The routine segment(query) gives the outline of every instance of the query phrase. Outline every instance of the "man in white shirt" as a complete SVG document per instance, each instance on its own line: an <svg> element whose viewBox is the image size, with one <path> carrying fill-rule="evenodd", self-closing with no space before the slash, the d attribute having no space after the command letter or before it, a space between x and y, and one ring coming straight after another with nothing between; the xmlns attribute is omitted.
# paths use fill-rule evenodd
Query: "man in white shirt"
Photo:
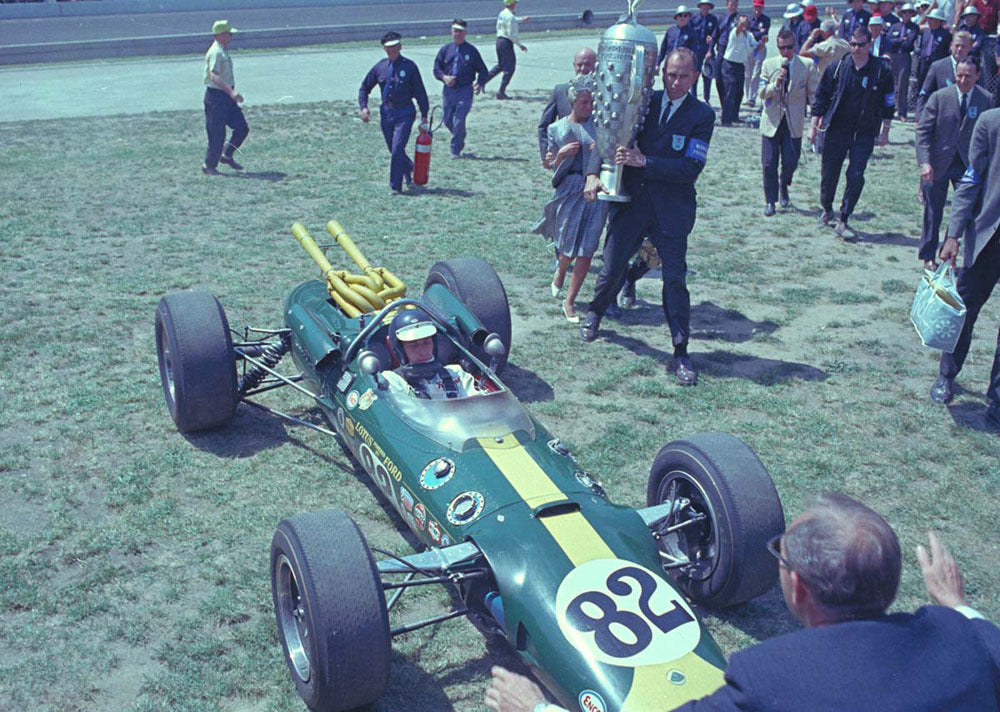
<svg viewBox="0 0 1000 712"><path fill-rule="evenodd" d="M721 126L729 126L739 122L739 108L742 103L745 78L745 66L753 51L753 37L748 31L748 16L740 15L730 32L721 67L723 87Z"/></svg>
<svg viewBox="0 0 1000 712"><path fill-rule="evenodd" d="M243 101L243 96L235 91L233 64L228 52L228 48L236 31L227 20L218 20L213 25L214 41L205 56L206 67L204 81L206 88L204 100L208 145L202 171L208 175L220 175L216 165L221 162L236 170L243 170L242 166L232 157L250 132L240 105ZM225 142L227 126L233 129L229 142Z"/></svg>
<svg viewBox="0 0 1000 712"><path fill-rule="evenodd" d="M498 61L497 65L491 69L486 79L487 82L502 72L503 76L499 90L497 94L497 99L505 100L510 98L505 92L516 68L516 55L514 51L514 45L518 46L523 53L528 50L518 39L518 25L522 22L527 22L530 18L526 16L522 17L516 16L517 0L503 0L505 6L498 16L496 26L496 50Z"/></svg>

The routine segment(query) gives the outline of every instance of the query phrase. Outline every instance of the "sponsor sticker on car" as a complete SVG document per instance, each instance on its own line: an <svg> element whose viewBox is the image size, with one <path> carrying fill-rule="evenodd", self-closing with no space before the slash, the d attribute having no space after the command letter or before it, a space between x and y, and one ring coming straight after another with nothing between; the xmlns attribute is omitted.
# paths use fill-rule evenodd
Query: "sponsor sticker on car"
<svg viewBox="0 0 1000 712"><path fill-rule="evenodd" d="M346 404L348 409L352 410L358 405L359 401L359 393L353 390L348 393L346 400Z"/></svg>
<svg viewBox="0 0 1000 712"><path fill-rule="evenodd" d="M364 411L370 408L371 406L378 398L378 397L370 387L365 393L361 395L358 404L360 410Z"/></svg>

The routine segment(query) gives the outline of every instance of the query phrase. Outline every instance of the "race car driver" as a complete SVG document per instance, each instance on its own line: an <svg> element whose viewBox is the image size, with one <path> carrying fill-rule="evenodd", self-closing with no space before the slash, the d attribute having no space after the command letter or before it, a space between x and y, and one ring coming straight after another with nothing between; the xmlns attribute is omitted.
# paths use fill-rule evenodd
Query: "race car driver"
<svg viewBox="0 0 1000 712"><path fill-rule="evenodd" d="M392 321L389 332L389 339L395 356L401 365L396 370L387 370L382 373L393 396L406 396L436 400L441 399L463 398L484 392L476 386L474 377L458 365L443 365L437 358L436 340L437 328L425 312L418 309L409 309L401 312Z"/></svg>

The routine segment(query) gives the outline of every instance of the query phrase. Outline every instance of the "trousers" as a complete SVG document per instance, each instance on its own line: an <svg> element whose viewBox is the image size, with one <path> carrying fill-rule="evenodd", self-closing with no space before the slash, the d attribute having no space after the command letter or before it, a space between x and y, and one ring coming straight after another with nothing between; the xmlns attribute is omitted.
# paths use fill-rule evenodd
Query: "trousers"
<svg viewBox="0 0 1000 712"><path fill-rule="evenodd" d="M965 166L956 152L954 159L945 175L935 176L932 182L921 181L921 189L924 199L922 231L918 251L918 257L922 260L930 260L935 259L938 249L940 227L943 217L949 181L955 188L965 171Z"/></svg>
<svg viewBox="0 0 1000 712"><path fill-rule="evenodd" d="M744 96L749 97L750 101L756 103L761 73L762 69L762 65L767 56L767 50L765 45L751 55L745 66Z"/></svg>
<svg viewBox="0 0 1000 712"><path fill-rule="evenodd" d="M731 123L737 121L739 117L739 110L743 97L745 64L724 60L721 67L723 96L721 101L722 105L721 123Z"/></svg>
<svg viewBox="0 0 1000 712"><path fill-rule="evenodd" d="M862 192L865 182L864 173L869 159L874 149L874 136L866 136L843 132L830 128L826 133L822 155L821 172L820 201L824 211L831 211L842 166L846 158L848 162L845 178L846 184L840 208L840 219L846 221L853 212Z"/></svg>
<svg viewBox="0 0 1000 712"><path fill-rule="evenodd" d="M891 54L891 67L894 83L897 112L900 118L906 120L909 102L909 86L911 71L912 59L909 53L896 52Z"/></svg>
<svg viewBox="0 0 1000 712"><path fill-rule="evenodd" d="M989 298L1000 277L1000 229L998 229L981 252L973 265L958 270L957 289L967 308L966 319L955 349L953 353L942 353L939 369L940 375L953 380L961 370L969 351L973 329L982 307ZM993 361L987 393L987 398L993 403L1000 404L1000 330L998 330L997 347Z"/></svg>
<svg viewBox="0 0 1000 712"><path fill-rule="evenodd" d="M242 110L237 103L224 92L207 86L204 98L204 110L208 143L204 163L207 168L216 168L223 153L223 148L225 143L225 155L231 158L250 132ZM227 125L232 131L229 142L225 142Z"/></svg>
<svg viewBox="0 0 1000 712"><path fill-rule="evenodd" d="M609 221L603 255L603 265L597 278L593 300L589 304L588 311L602 316L615 298L623 282L632 256L636 254L644 238L648 237L656 248L662 263L662 305L675 349L686 350L690 332L690 298L686 283L686 254L688 233L672 232L669 225L663 225L658 221L650 199L645 195L634 195L631 203L613 206Z"/></svg>
<svg viewBox="0 0 1000 712"><path fill-rule="evenodd" d="M460 155L465 145L466 131L466 119L472 107L474 92L473 85L463 87L451 87L445 86L443 90L443 125L452 133L451 148L451 155Z"/></svg>
<svg viewBox="0 0 1000 712"><path fill-rule="evenodd" d="M787 186L791 184L794 172L797 168L801 154L802 137L792 138L786 118L782 118L774 137L762 136L761 158L762 162L765 203L776 203L778 199L779 185L779 158L781 163L780 178L780 185Z"/></svg>
<svg viewBox="0 0 1000 712"><path fill-rule="evenodd" d="M385 141L391 155L390 168L390 187L394 190L401 190L404 176L412 173L413 163L406 153L406 149L416 114L412 101L408 106L394 107L387 107L384 103L380 108L380 126Z"/></svg>
<svg viewBox="0 0 1000 712"><path fill-rule="evenodd" d="M516 69L516 56L513 43L510 39L502 37L498 37L496 41L496 51L498 63L490 71L485 81L489 81L502 72L503 75L498 93L504 94L507 87Z"/></svg>

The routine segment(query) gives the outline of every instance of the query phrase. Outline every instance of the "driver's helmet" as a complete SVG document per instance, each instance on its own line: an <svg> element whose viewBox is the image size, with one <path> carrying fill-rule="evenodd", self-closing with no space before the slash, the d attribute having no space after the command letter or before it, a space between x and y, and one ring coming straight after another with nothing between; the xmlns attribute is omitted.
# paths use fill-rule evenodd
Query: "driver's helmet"
<svg viewBox="0 0 1000 712"><path fill-rule="evenodd" d="M437 328L428 315L422 309L404 309L392 321L389 331L389 340L394 354L400 364L407 364L408 360L402 345L403 342L408 342L430 337L434 337L437 333ZM436 361L437 353L437 345L435 339L435 346L434 355Z"/></svg>

